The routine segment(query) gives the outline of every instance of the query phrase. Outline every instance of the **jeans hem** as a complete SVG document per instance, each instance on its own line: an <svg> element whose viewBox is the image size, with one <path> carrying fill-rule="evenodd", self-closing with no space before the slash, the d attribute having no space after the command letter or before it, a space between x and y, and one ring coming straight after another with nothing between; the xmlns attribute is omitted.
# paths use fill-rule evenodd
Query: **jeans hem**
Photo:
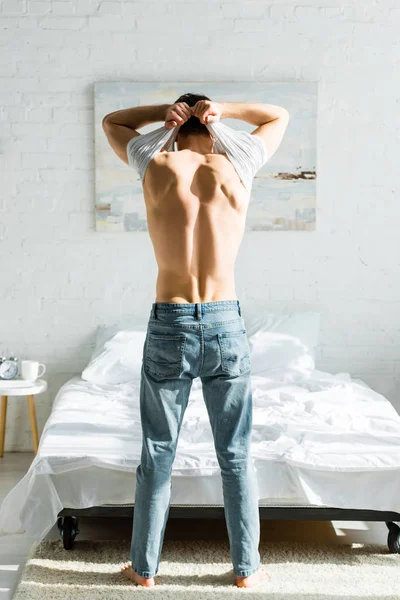
<svg viewBox="0 0 400 600"><path fill-rule="evenodd" d="M157 574L158 570L154 571L147 571L138 569L133 565L131 565L133 570L139 575L146 578L151 578L155 576Z"/></svg>
<svg viewBox="0 0 400 600"><path fill-rule="evenodd" d="M237 573L234 569L234 574L237 576L246 577L256 572L257 572L260 567L260 563L256 568L252 569L242 570L237 571Z"/></svg>

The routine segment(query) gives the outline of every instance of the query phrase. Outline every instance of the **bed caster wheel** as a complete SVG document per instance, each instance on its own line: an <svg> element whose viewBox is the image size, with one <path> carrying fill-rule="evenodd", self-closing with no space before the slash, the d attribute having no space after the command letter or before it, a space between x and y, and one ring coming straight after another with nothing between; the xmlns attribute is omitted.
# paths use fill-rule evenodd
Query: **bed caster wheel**
<svg viewBox="0 0 400 600"><path fill-rule="evenodd" d="M392 522L388 522L385 524L389 527L388 539L387 544L388 542L388 547L391 553L396 553L400 554L400 527L396 523Z"/></svg>
<svg viewBox="0 0 400 600"><path fill-rule="evenodd" d="M63 518L59 517L57 522L58 528L63 539L64 549L72 549L74 544L75 537L79 532L78 526L78 522L77 517L67 516Z"/></svg>

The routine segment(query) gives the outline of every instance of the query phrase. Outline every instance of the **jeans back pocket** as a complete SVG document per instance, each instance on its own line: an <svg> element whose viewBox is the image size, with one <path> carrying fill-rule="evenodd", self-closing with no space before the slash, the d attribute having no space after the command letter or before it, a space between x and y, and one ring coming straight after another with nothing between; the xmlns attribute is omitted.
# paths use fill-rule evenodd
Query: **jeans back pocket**
<svg viewBox="0 0 400 600"><path fill-rule="evenodd" d="M144 366L145 371L151 375L155 379L159 380L178 377L182 372L185 346L186 342L186 337L184 333L174 334L157 334L148 332L147 347L145 355Z"/></svg>
<svg viewBox="0 0 400 600"><path fill-rule="evenodd" d="M223 372L233 375L240 375L251 371L250 350L246 330L238 330L240 331L223 332L217 333L221 354L221 367Z"/></svg>

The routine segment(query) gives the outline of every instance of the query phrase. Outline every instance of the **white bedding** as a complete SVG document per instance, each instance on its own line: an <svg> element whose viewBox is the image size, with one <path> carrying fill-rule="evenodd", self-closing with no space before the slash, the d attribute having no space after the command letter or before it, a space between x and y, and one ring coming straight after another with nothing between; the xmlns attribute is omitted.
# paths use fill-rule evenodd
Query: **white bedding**
<svg viewBox="0 0 400 600"><path fill-rule="evenodd" d="M400 511L400 416L387 399L347 373L332 375L315 369L310 376L295 384L271 386L271 382L262 376L252 375L253 405L252 455L258 478L260 506L264 500L296 504ZM63 385L55 398L53 408L43 431L38 452L27 473L6 497L0 510L0 534L25 532L40 539L50 530L63 507L83 508L105 504L134 504L135 470L140 461L141 433L139 406L139 381L114 385L96 384L75 376ZM222 484L206 409L202 395L201 380L195 378L183 423L172 473L171 505L183 504L202 505L214 504L223 505Z"/></svg>

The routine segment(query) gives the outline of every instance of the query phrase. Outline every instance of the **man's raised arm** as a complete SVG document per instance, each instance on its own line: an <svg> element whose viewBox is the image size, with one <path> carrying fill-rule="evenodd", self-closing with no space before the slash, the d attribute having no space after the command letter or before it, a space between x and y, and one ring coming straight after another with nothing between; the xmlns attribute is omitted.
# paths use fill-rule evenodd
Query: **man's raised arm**
<svg viewBox="0 0 400 600"><path fill-rule="evenodd" d="M110 113L105 116L102 121L103 130L111 147L120 159L128 165L127 148L127 144L133 137L141 135L136 129L155 122L165 120L167 111L170 106L168 103L161 105L142 106L118 110Z"/></svg>
<svg viewBox="0 0 400 600"><path fill-rule="evenodd" d="M222 118L232 118L242 120L257 126L267 123L275 119L280 118L283 114L289 112L284 108L276 105L270 104L250 102L221 102L219 103L222 108Z"/></svg>
<svg viewBox="0 0 400 600"><path fill-rule="evenodd" d="M283 107L271 104L244 102L221 102L222 110L222 114L221 118L231 118L243 120L258 127L250 133L257 136L262 139L269 159L279 146L281 142L289 121L289 111Z"/></svg>
<svg viewBox="0 0 400 600"><path fill-rule="evenodd" d="M165 121L167 111L171 104L163 104L161 105L151 105L141 106L118 110L110 113L104 117L102 122L104 127L104 123L123 126L134 130L152 123L160 121Z"/></svg>

